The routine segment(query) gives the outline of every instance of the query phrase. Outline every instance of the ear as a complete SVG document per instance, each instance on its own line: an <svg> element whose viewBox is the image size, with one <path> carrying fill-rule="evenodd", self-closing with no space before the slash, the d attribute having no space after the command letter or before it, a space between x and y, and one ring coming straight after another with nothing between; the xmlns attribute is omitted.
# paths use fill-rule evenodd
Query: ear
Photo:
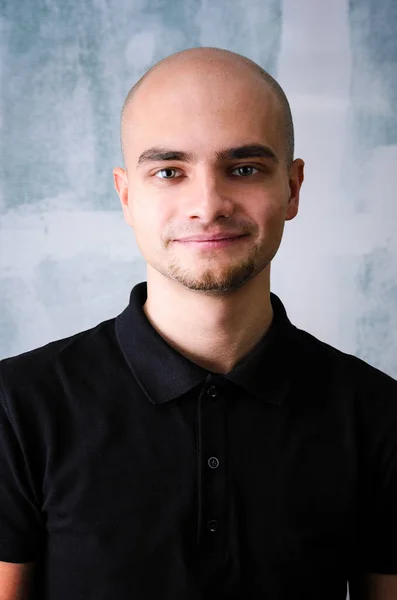
<svg viewBox="0 0 397 600"><path fill-rule="evenodd" d="M297 215L299 206L299 201L300 191L302 184L304 180L304 168L305 162L301 159L295 159L290 168L289 173L289 183L290 197L286 216L286 220L291 220Z"/></svg>
<svg viewBox="0 0 397 600"><path fill-rule="evenodd" d="M128 182L127 174L126 170L119 167L116 167L113 171L114 182L115 188L119 197L121 204L124 216L126 223L132 227L133 223L132 216L129 203Z"/></svg>

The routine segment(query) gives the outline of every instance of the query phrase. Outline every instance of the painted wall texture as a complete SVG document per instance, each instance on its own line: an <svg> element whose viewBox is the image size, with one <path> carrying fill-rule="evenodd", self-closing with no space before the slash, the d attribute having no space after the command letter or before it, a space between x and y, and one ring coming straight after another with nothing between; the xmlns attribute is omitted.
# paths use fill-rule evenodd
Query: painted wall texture
<svg viewBox="0 0 397 600"><path fill-rule="evenodd" d="M394 174L397 162L397 3L393 0L299 0L121 0L117 1L89 0L79 3L68 0L0 0L0 357L12 355L87 328L122 311L132 286L145 278L145 267L130 230L124 223L112 180L112 168L122 163L119 146L119 114L127 90L153 63L172 52L189 47L211 45L230 49L254 59L279 80L290 99L296 130L296 155L306 159L306 175L298 218L287 224L283 244L272 266L273 289L283 300L293 322L334 346L357 355L397 378L397 205Z"/></svg>

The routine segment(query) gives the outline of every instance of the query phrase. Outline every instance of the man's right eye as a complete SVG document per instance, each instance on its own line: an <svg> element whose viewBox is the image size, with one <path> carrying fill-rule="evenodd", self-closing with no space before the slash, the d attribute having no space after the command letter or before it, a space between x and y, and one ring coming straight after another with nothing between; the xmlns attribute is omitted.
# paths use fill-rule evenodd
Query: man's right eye
<svg viewBox="0 0 397 600"><path fill-rule="evenodd" d="M176 177L178 172L178 170L174 168L166 168L160 170L155 173L155 176L164 179L172 179Z"/></svg>

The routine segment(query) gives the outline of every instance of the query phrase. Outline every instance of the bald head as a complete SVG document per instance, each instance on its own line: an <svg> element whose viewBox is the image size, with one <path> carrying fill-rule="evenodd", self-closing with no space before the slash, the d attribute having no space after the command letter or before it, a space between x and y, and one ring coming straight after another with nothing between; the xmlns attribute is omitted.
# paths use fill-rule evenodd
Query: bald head
<svg viewBox="0 0 397 600"><path fill-rule="evenodd" d="M154 89L158 91L158 103L162 103L162 82L178 77L178 82L174 85L189 85L188 77L195 74L200 78L200 74L212 73L228 83L232 84L237 79L244 81L244 85L258 89L258 85L263 87L263 102L267 102L271 94L276 101L278 110L277 120L278 124L277 128L284 150L284 158L288 166L293 162L294 154L294 130L290 107L286 95L276 80L256 63L245 57L233 52L216 48L192 48L169 56L157 63L144 74L128 93L123 106L121 120L121 140L124 160L126 155L128 142L126 133L127 129L133 131L134 127L131 121L134 105L145 101L145 87L153 94ZM227 87L223 93L228 94Z"/></svg>

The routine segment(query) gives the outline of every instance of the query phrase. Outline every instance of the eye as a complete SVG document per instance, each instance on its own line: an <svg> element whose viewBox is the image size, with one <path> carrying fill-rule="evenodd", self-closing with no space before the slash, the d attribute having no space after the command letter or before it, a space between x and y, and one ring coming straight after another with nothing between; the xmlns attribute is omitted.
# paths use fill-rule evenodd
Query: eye
<svg viewBox="0 0 397 600"><path fill-rule="evenodd" d="M176 177L178 172L179 172L178 169L172 168L167 168L159 170L155 174L155 176L164 179L172 179Z"/></svg>
<svg viewBox="0 0 397 600"><path fill-rule="evenodd" d="M252 166L247 165L243 165L232 170L234 171L231 172L236 173L237 171L237 175L240 177L248 177L256 173L253 172L259 172L257 171L259 170Z"/></svg>

